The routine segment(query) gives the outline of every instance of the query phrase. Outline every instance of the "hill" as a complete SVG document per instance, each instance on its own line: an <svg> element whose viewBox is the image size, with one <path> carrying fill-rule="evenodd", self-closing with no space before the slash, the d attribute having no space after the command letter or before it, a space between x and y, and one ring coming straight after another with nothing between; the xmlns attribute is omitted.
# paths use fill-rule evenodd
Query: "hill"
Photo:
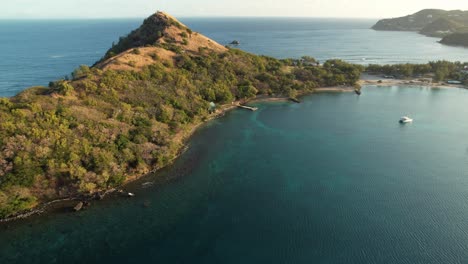
<svg viewBox="0 0 468 264"><path fill-rule="evenodd" d="M455 10L449 11L434 9L425 9L414 14L402 17L389 19L384 19L377 22L372 28L373 30L396 31L415 31L427 36L436 37L444 37L456 33L464 32L468 26L468 11ZM452 41L442 41L441 43L445 44ZM458 43L458 45L463 45L463 43Z"/></svg>
<svg viewBox="0 0 468 264"><path fill-rule="evenodd" d="M464 27L463 25L451 20L442 17L427 25L423 28L420 31L420 33L427 36L438 37L443 37L447 35L449 35L456 32L460 29Z"/></svg>
<svg viewBox="0 0 468 264"><path fill-rule="evenodd" d="M402 17L389 19L384 19L377 22L372 28L376 30L397 31L419 31L431 23L442 17L448 16L447 11L435 9L427 9L418 12L414 14Z"/></svg>
<svg viewBox="0 0 468 264"><path fill-rule="evenodd" d="M162 60L169 62L173 60L182 51L190 55L198 55L203 48L217 53L226 52L227 48L204 36L203 35L193 31L173 17L163 12L158 12L145 20L141 27L131 32L128 36L120 38L120 41L110 49L102 60L98 62L95 66L102 69L112 69L119 70L140 69L153 63L155 54ZM135 64L132 66L128 65Z"/></svg>
<svg viewBox="0 0 468 264"><path fill-rule="evenodd" d="M299 94L311 92L318 87L356 84L363 68L338 60L332 60L318 66L313 58L281 60L247 53L240 50L225 47L199 33L194 32L171 16L161 11L146 19L140 27L121 39L92 67L82 66L73 71L71 80L65 79L51 82L48 87L36 87L30 88L11 98L0 98L0 218L12 216L55 199L68 198L86 199L120 186L142 175L170 164L183 148L185 141L199 124L217 116L224 109L232 107L232 102L244 102L258 95L283 96L294 97ZM219 110L213 113L211 102L216 103Z"/></svg>

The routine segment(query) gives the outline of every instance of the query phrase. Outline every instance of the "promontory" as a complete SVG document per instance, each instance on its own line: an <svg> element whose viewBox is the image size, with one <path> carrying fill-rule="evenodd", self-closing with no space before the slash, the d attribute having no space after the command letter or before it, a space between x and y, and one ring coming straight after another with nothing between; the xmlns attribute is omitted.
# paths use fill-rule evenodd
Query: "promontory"
<svg viewBox="0 0 468 264"><path fill-rule="evenodd" d="M455 10L449 11L437 9L425 9L413 14L402 17L389 19L384 19L377 22L372 28L376 30L393 31L414 31L427 36L443 38L440 42L447 45L468 46L468 39L466 36L468 32L468 11Z"/></svg>
<svg viewBox="0 0 468 264"><path fill-rule="evenodd" d="M120 38L93 67L80 66L67 78L50 82L48 87L32 87L11 98L0 98L0 218L10 217L29 210L55 199L79 197L91 197L122 185L131 180L167 165L180 153L185 141L197 125L217 115L222 110L260 95L293 97L312 91L317 88L341 85L353 86L358 80L363 67L332 59L321 64L309 57L279 60L274 58L254 55L240 50L224 46L190 29L173 17L163 12L159 12L144 20L141 26L126 36Z"/></svg>

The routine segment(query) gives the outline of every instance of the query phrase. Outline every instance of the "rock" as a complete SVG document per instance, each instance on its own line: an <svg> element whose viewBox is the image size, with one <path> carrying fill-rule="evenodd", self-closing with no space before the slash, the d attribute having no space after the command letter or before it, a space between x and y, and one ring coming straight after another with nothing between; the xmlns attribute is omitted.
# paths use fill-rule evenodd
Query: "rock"
<svg viewBox="0 0 468 264"><path fill-rule="evenodd" d="M96 193L94 197L96 200L103 200L105 196L105 193Z"/></svg>
<svg viewBox="0 0 468 264"><path fill-rule="evenodd" d="M83 205L83 202L80 202L72 209L76 212L80 211L83 207L84 203Z"/></svg>
<svg viewBox="0 0 468 264"><path fill-rule="evenodd" d="M232 45L238 45L241 43L239 41L235 40L230 43Z"/></svg>

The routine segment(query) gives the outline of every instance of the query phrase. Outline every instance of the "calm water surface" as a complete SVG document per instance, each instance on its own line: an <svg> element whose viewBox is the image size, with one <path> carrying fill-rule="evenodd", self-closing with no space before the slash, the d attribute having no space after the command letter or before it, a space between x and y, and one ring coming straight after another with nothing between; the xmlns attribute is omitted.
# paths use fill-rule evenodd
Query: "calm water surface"
<svg viewBox="0 0 468 264"><path fill-rule="evenodd" d="M241 42L240 48L249 52L282 58L298 58L304 55L314 56L322 61L333 58L340 58L355 63L365 64L374 63L388 64L393 63L426 63L432 60L468 61L468 49L445 46L435 42L439 39L430 38L411 32L382 32L369 29L377 20L370 20L287 18L181 18L183 23L223 44L227 44L235 39ZM102 57L113 41L117 41L119 36L123 36L141 24L142 19L125 20L101 20L9 21L0 21L0 96L12 96L28 87L36 85L46 85L51 81L69 74L81 64L91 65Z"/></svg>
<svg viewBox="0 0 468 264"><path fill-rule="evenodd" d="M468 123L467 90L383 87L365 87L361 98L350 93L309 95L302 104L282 103L259 103L260 110L254 113L238 110L208 124L194 136L188 151L170 168L128 187L138 195L133 199L118 198L97 202L88 210L74 214L49 215L0 227L0 263L270 263L468 263ZM401 125L396 122L405 113L416 119L413 124ZM170 178L165 184L144 188L141 183Z"/></svg>

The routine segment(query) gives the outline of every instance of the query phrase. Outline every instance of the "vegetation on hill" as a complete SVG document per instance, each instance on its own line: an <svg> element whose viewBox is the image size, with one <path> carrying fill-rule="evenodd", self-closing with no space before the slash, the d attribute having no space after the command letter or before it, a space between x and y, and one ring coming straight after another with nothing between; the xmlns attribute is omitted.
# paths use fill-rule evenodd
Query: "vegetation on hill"
<svg viewBox="0 0 468 264"><path fill-rule="evenodd" d="M81 66L72 73L73 80L60 80L50 83L49 87L33 87L11 98L0 98L0 217L5 217L31 208L44 201L83 194L91 194L119 186L129 179L167 165L176 157L194 126L210 117L209 103L228 104L235 100L245 100L260 94L294 96L299 93L311 91L318 87L341 85L355 85L364 67L337 60L328 61L320 66L312 58L306 57L300 60L282 60L250 54L236 49L227 49L199 34L193 32L162 12L146 19L141 27L122 39L108 51L105 58L93 67ZM125 68L121 68L124 55L136 61L132 66L127 59Z"/></svg>
<svg viewBox="0 0 468 264"><path fill-rule="evenodd" d="M449 11L434 9L426 9L414 14L402 17L389 19L384 19L377 22L372 28L376 30L399 31L416 31L423 35L435 37L447 37L440 43L452 45L468 46L468 42L463 38L461 33L466 33L468 28L468 11L463 11L457 10Z"/></svg>
<svg viewBox="0 0 468 264"><path fill-rule="evenodd" d="M175 26L181 29L183 28L186 29L182 24L174 19L170 16L162 12L158 12L144 20L143 24L137 29L133 31L125 37L121 37L116 45L113 42L112 48L108 50L103 59L104 60L108 59L116 55L133 48L139 47L143 47L149 45L155 45L157 41L163 38L167 29L172 26Z"/></svg>
<svg viewBox="0 0 468 264"><path fill-rule="evenodd" d="M464 27L463 26L463 25L456 22L452 20L442 17L427 25L423 28L420 31L420 33L427 36L438 37L443 37L451 34Z"/></svg>
<svg viewBox="0 0 468 264"><path fill-rule="evenodd" d="M379 20L372 28L376 30L401 31L418 31L422 29L426 26L440 18L448 16L447 11L435 9L426 9L418 12L414 14L405 16L403 17Z"/></svg>
<svg viewBox="0 0 468 264"><path fill-rule="evenodd" d="M440 43L453 46L461 46L468 47L468 32L461 32L452 34L449 35L444 37L440 42Z"/></svg>

